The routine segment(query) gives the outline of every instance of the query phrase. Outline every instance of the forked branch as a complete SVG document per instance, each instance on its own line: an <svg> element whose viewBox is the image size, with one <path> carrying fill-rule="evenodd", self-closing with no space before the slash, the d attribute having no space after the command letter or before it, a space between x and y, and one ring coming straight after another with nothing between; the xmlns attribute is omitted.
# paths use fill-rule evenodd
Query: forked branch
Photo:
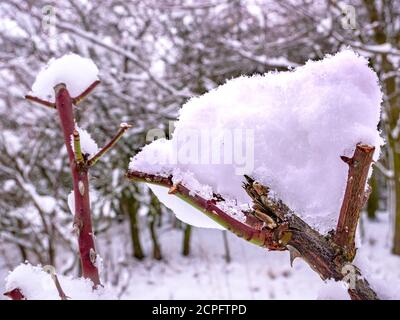
<svg viewBox="0 0 400 320"><path fill-rule="evenodd" d="M77 105L87 97L94 89L99 83L100 85L100 80L96 80L86 89L80 94L77 96L73 98L71 98L72 102L73 105ZM51 102L32 95L25 95L25 99L42 105L49 108L56 109L57 107L55 102Z"/></svg>
<svg viewBox="0 0 400 320"><path fill-rule="evenodd" d="M378 299L377 295L362 276L358 268L350 263L345 251L329 236L320 234L300 218L281 201L268 196L268 188L258 183L248 176L243 186L253 201L254 206L252 212L243 212L247 217L246 222L239 221L218 207L218 202L223 200L220 196L207 200L192 192L185 186L181 184L174 185L170 177L159 176L131 170L127 173L127 177L132 180L155 184L169 188L171 196L176 196L189 203L227 229L248 241L271 250L290 250L291 262L297 257L301 257L309 264L311 268L319 274L322 279L333 279L337 281L343 280L349 283L349 293L352 299ZM354 159L366 159L354 165L358 170L351 172L352 180L363 182L361 176L366 176L364 171L368 172L370 165L370 147L364 146L357 146ZM360 198L363 199L365 187L365 178ZM359 189L348 187L355 192Z"/></svg>

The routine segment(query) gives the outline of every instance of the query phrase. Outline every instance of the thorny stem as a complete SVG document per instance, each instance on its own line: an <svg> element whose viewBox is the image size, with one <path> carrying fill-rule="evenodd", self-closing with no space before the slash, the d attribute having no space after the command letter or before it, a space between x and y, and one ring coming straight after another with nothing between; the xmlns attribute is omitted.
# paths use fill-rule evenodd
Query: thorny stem
<svg viewBox="0 0 400 320"><path fill-rule="evenodd" d="M116 135L100 150L91 158L89 159L87 164L89 168L90 167L93 166L98 160L116 144L120 139L125 132L132 126L126 123L120 123L120 128Z"/></svg>
<svg viewBox="0 0 400 320"><path fill-rule="evenodd" d="M248 241L271 250L290 250L291 263L295 257L302 257L314 271L318 273L322 279L333 279L337 281L344 280L349 281L349 287L348 291L352 299L364 299L373 300L379 298L355 266L350 264L345 251L329 237L321 234L301 219L280 200L268 198L268 188L260 185L248 176L244 187L254 203L253 211L263 213L259 215L248 215L246 222L238 221L222 210L215 204L222 199L207 200L192 192L186 187L181 184L173 185L171 177L158 176L131 170L126 175L129 179L159 185L169 188L171 196L177 196L195 207L218 223L232 232ZM371 161L364 161L359 164L364 168L351 175L354 180L362 181L362 177L369 169ZM356 159L359 153L369 153L369 149L364 146L357 146L355 154ZM364 187L359 197L361 201L365 201ZM263 218L261 223L249 223L253 220ZM348 270L354 270L349 279Z"/></svg>
<svg viewBox="0 0 400 320"><path fill-rule="evenodd" d="M96 288L100 283L99 274L92 252L95 252L95 247L93 234L90 207L88 173L87 168L78 166L75 160L75 155L71 145L71 141L75 128L72 100L67 89L64 84L60 84L55 87L56 104L64 136L64 141L69 157L74 189L75 205L75 209L74 226L77 232L83 277L91 279Z"/></svg>
<svg viewBox="0 0 400 320"><path fill-rule="evenodd" d="M77 104L89 94L101 81L97 80L78 96L74 98L71 98L65 84L61 83L54 87L55 95L55 104L27 94L26 99L44 105L44 106L57 109L64 136L64 142L68 154L73 181L75 204L74 229L77 232L82 272L83 277L91 280L96 288L101 285L96 260L97 254L95 250L92 227L89 193L88 172L89 167L93 165L106 152L116 143L130 126L124 123L120 124L120 129L116 136L101 150L91 159L87 160L83 157L81 147L79 133L75 128L73 108L73 104ZM26 298L18 287L3 294L14 300L21 300ZM53 280L59 294L60 298L64 300L68 298L62 289L56 274L51 274ZM74 148L72 148L71 141L71 137L73 137Z"/></svg>
<svg viewBox="0 0 400 320"><path fill-rule="evenodd" d="M192 193L188 188L181 184L173 185L171 178L158 176L135 171L131 171L127 173L127 177L132 180L154 184L173 189L170 193L178 197L191 205L218 223L238 236L243 238L250 242L260 246L266 247L272 250L285 250L278 242L278 237L272 230L258 230L232 217L217 206L217 202L214 200L207 200L198 195Z"/></svg>

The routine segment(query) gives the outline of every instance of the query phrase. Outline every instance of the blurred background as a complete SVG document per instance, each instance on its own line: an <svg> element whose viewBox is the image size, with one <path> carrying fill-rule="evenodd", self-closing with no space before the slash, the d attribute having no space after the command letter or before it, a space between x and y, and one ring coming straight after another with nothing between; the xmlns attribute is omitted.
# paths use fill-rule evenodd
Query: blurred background
<svg viewBox="0 0 400 320"><path fill-rule="evenodd" d="M76 110L77 120L101 146L118 130L120 122L129 122L134 126L107 156L92 170L91 193L96 239L103 262L103 281L114 287L121 298L314 298L318 293L319 278L303 263L296 261L294 268L290 270L288 254L284 253L268 253L221 231L196 229L182 223L160 203L145 186L130 183L124 176L130 159L145 143L146 132L154 127L168 130L168 122L177 118L179 108L189 97L200 95L234 77L274 71L290 70L310 59L318 60L345 47L351 47L370 60L370 65L378 74L384 95L381 127L386 143L371 179L372 192L360 224L360 239L374 273L387 281L400 277L400 214L400 103L400 2L395 0L320 1L300 0L191 0L92 1L81 0L40 1L2 0L0 6L0 290L7 272L23 261L54 265L59 273L77 276L79 272L76 239L72 232L72 217L67 204L67 196L72 187L66 153L56 113L24 100L23 96L29 92L36 74L50 59L71 52L91 58L100 69L102 83Z"/></svg>

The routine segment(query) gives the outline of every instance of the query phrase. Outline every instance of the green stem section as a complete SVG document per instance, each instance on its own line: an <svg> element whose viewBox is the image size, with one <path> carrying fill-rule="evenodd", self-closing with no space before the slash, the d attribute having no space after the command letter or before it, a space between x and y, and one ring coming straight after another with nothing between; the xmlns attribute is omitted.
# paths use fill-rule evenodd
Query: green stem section
<svg viewBox="0 0 400 320"><path fill-rule="evenodd" d="M79 132L76 130L73 131L74 148L75 160L78 164L82 164L84 161L84 159L81 148Z"/></svg>

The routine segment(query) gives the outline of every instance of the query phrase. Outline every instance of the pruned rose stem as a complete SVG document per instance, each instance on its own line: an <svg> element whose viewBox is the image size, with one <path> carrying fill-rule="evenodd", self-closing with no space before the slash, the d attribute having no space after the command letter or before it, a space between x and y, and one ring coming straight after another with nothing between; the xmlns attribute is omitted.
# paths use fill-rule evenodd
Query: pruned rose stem
<svg viewBox="0 0 400 320"><path fill-rule="evenodd" d="M348 281L349 285L348 291L352 299L373 300L379 298L369 285L367 280L362 277L359 269L352 265L349 261L345 251L329 236L321 234L310 226L286 206L282 201L270 198L266 200L265 195L261 196L254 186L254 180L248 177L244 187L254 202L263 213L269 215L274 221L277 227L271 228L259 228L260 224L250 222L255 218L250 215L246 222L239 221L218 207L217 203L220 199L207 200L194 193L182 184L173 184L171 177L166 177L130 170L126 175L129 179L163 186L172 190L171 196L177 196L187 202L230 231L248 241L271 250L290 250L291 256L294 250L297 256L301 256L322 279L330 279ZM365 173L370 167L371 161L362 161L359 165L366 168L352 172L352 178L357 181L362 181ZM355 156L369 158L370 149L363 146L357 146ZM364 188L363 190L359 198L364 198ZM348 275L348 270L354 270L353 274Z"/></svg>
<svg viewBox="0 0 400 320"><path fill-rule="evenodd" d="M70 165L73 181L73 185L75 201L75 206L74 227L77 232L82 272L83 278L88 278L93 282L95 287L100 285L99 273L93 257L94 257L95 247L93 236L90 206L88 175L88 168L85 166L78 166L71 143L75 127L72 100L67 89L64 84L60 84L55 87L56 105L64 136L64 140L69 158Z"/></svg>
<svg viewBox="0 0 400 320"><path fill-rule="evenodd" d="M64 137L64 142L67 150L73 182L75 204L74 225L74 231L77 233L82 273L83 277L89 279L93 282L93 287L96 288L101 285L96 261L97 255L94 242L91 217L89 192L88 173L89 168L97 162L101 156L111 149L122 136L131 126L126 123L122 123L118 132L99 152L90 159L86 159L82 153L79 132L75 128L75 123L73 105L78 103L88 95L101 81L97 80L78 96L74 98L71 97L64 83L61 83L54 87L55 95L55 103L49 102L33 96L27 95L26 99L36 102L47 107L54 108L58 111L60 122ZM3 294L14 300L21 300L26 298L20 288L15 288ZM68 299L62 288L60 283L54 271L52 277L60 297L63 300Z"/></svg>
<svg viewBox="0 0 400 320"><path fill-rule="evenodd" d="M349 165L347 184L334 238L335 242L343 249L343 253L349 261L353 260L356 254L355 241L356 230L360 215L361 210L365 203L369 195L369 191L366 186L368 175L374 151L374 147L359 144L357 146L352 158L342 157L342 160Z"/></svg>

